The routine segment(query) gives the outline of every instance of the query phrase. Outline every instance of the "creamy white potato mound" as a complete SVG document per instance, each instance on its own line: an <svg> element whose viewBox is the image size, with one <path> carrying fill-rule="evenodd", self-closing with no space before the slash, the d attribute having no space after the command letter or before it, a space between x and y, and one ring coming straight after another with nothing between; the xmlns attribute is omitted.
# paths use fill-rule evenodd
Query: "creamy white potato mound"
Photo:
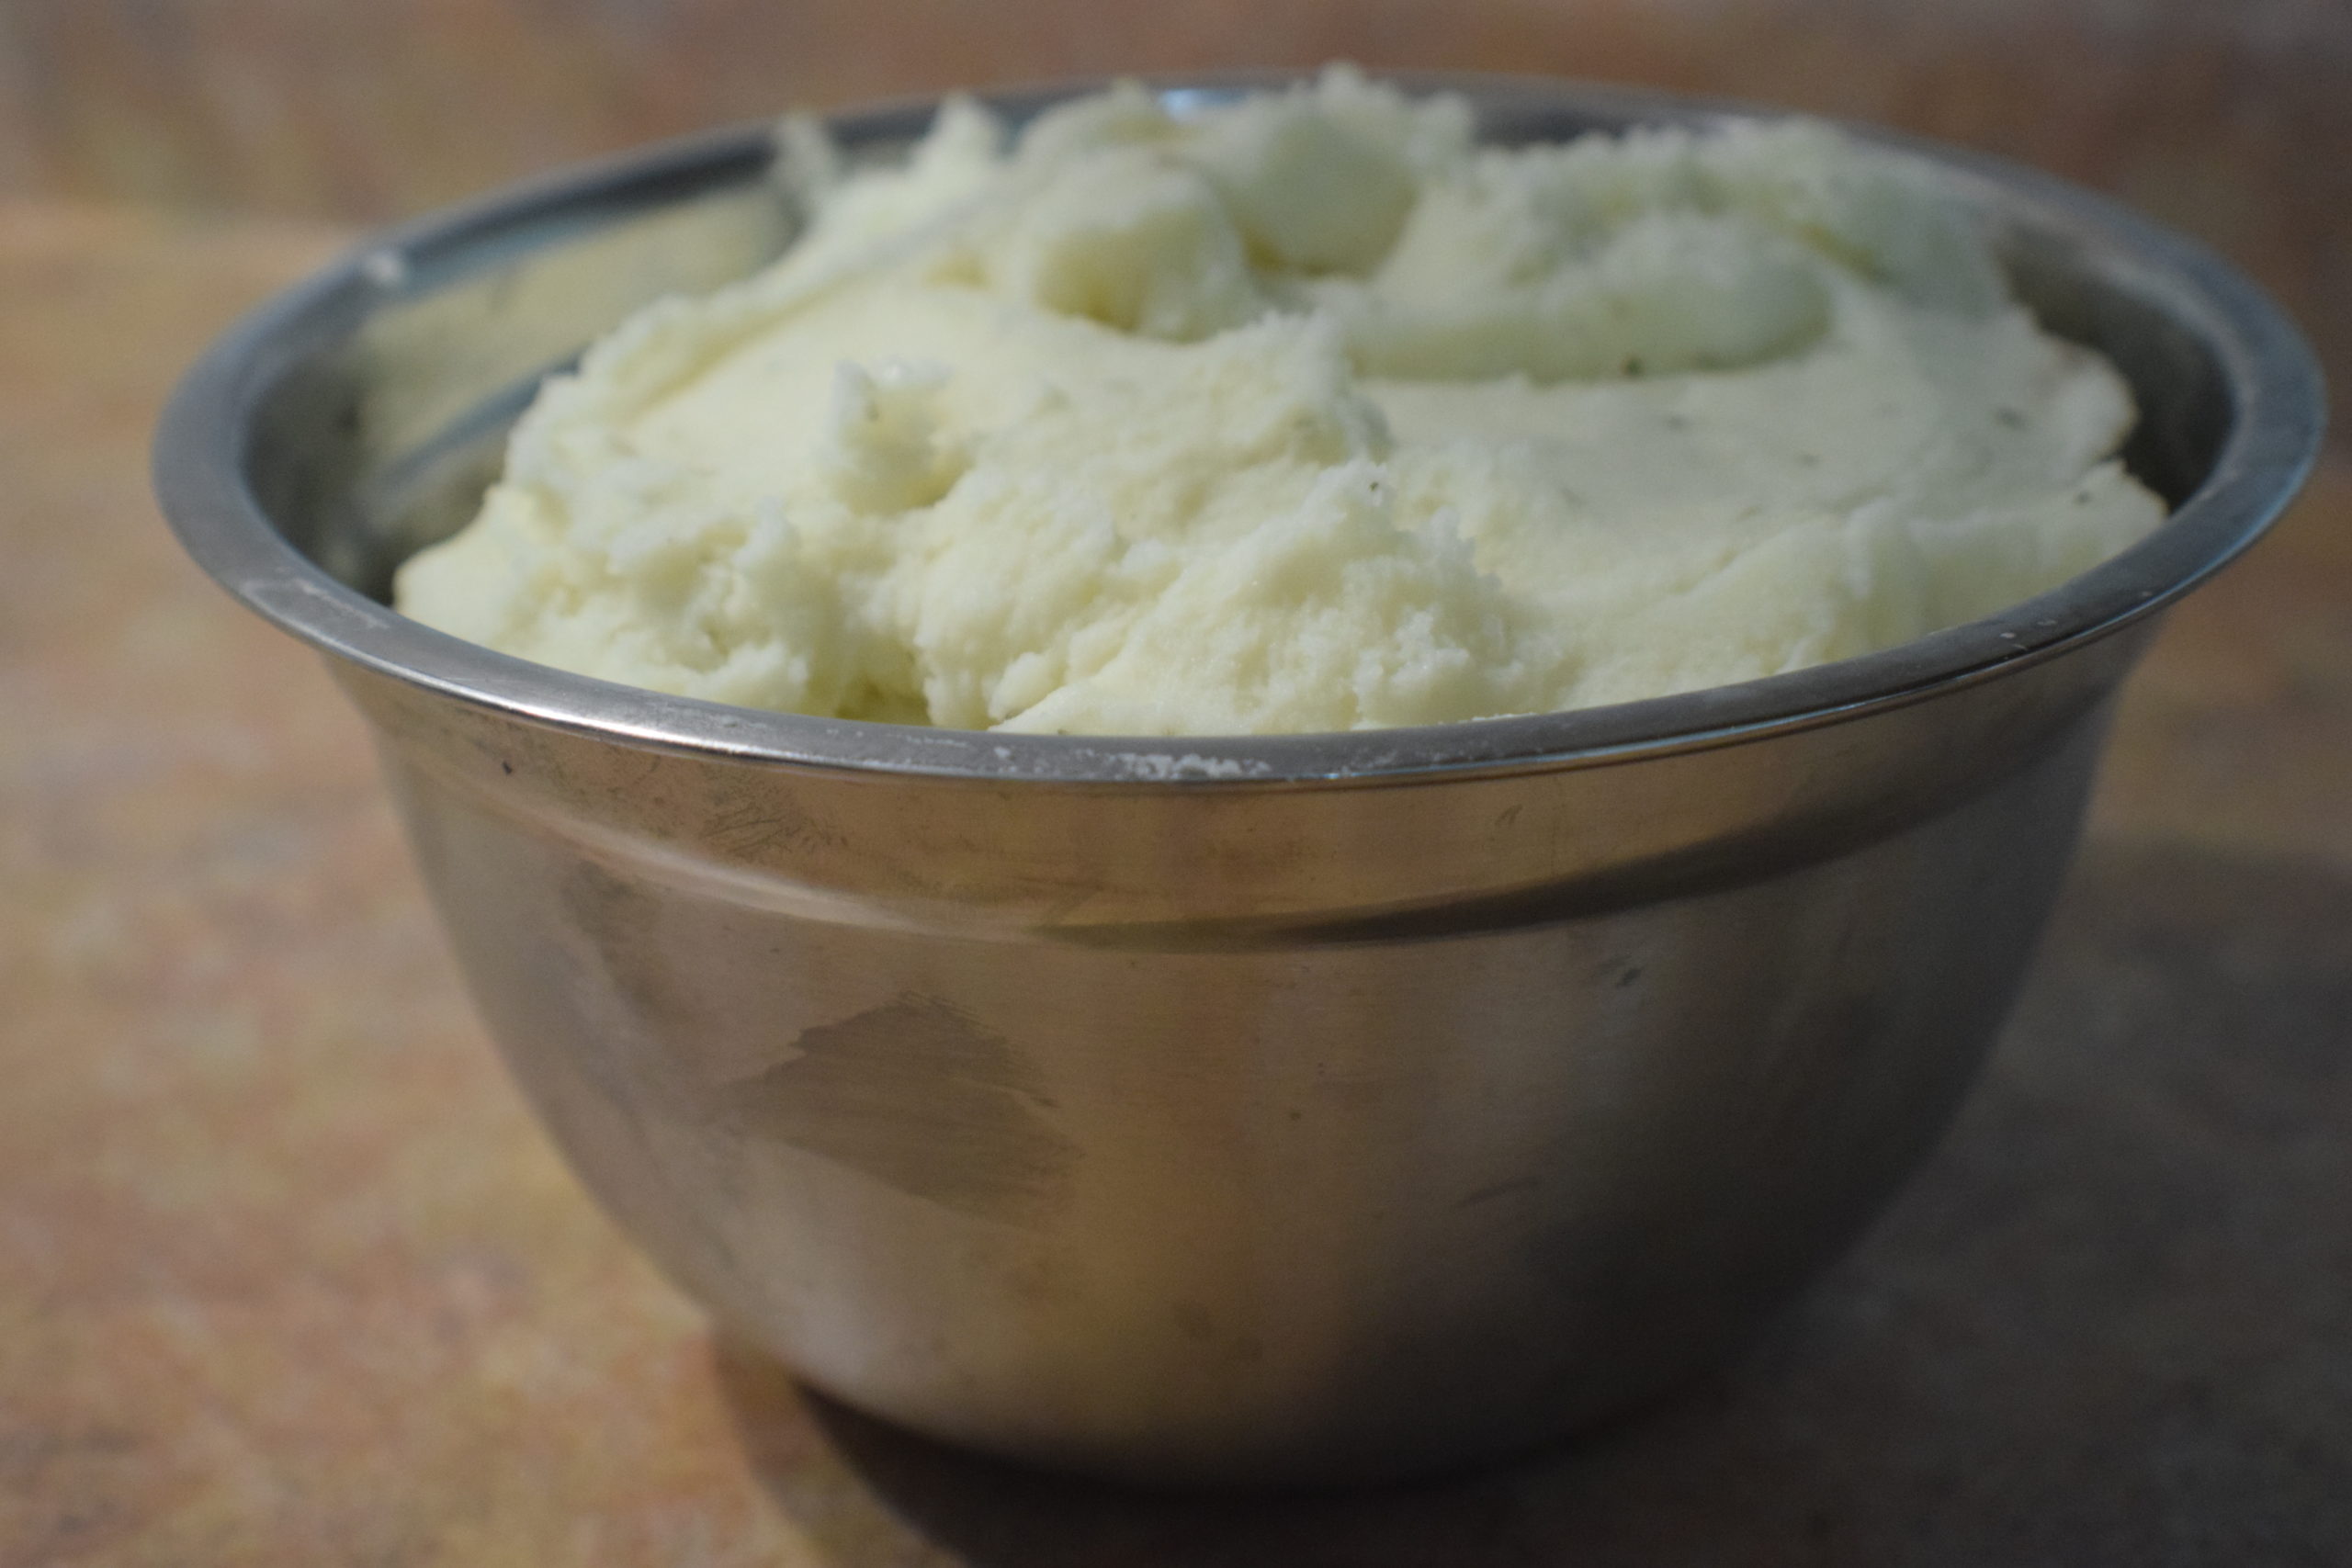
<svg viewBox="0 0 2352 1568"><path fill-rule="evenodd" d="M399 573L398 607L434 626L531 660L643 687L755 707L968 728L1135 735L1336 730L1555 710L1736 682L1887 647L2004 607L2082 571L2149 532L2165 509L2111 458L2135 415L2125 384L2098 356L2047 336L2011 298L1980 236L1922 169L1807 122L1644 133L1512 150L1478 147L1464 101L1410 98L1337 69L1312 85L1175 118L1134 86L1063 106L1012 137L982 107L955 99L903 166L848 171L812 127L789 131L784 166L814 214L804 238L767 272L707 298L655 304L548 384L514 434L506 471L472 525Z"/></svg>

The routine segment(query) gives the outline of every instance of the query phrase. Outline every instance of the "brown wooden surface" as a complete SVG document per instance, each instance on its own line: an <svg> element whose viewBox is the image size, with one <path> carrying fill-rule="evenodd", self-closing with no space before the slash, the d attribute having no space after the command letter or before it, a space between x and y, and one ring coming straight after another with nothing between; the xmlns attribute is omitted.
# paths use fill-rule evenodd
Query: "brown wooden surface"
<svg viewBox="0 0 2352 1568"><path fill-rule="evenodd" d="M167 381L235 309L326 254L335 231L33 202L0 207L0 1564L984 1564L1027 1568L1571 1563L2345 1562L2352 1558L2352 466L2331 467L2272 540L2178 614L2126 702L2090 844L2020 1017L1957 1133L1870 1242L1758 1357L1687 1399L1584 1445L1464 1483L1349 1499L1234 1505L1127 1498L967 1461L806 1403L774 1369L709 1341L699 1317L631 1253L570 1181L505 1081L462 998L375 784L366 738L309 656L234 607L178 556L146 497L144 443Z"/></svg>

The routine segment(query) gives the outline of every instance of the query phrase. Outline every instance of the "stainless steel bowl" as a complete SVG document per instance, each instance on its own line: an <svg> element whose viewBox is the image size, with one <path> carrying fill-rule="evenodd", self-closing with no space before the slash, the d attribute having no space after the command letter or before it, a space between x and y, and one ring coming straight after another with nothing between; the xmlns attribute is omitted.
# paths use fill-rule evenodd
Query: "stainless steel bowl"
<svg viewBox="0 0 2352 1568"><path fill-rule="evenodd" d="M736 710L560 673L447 637L384 607L390 566L467 515L533 385L638 302L752 270L792 231L763 129L679 142L533 186L388 235L269 304L223 337L178 389L157 437L157 487L186 547L234 594L318 649L377 729L388 780L485 1017L578 1173L650 1254L720 1318L845 1401L943 1438L1046 1463L1164 1483L1361 1480L1450 1465L1544 1438L1647 1395L1722 1356L1849 1239L1941 1129L2000 1023L2070 854L2113 692L2169 603L2251 542L2298 487L2322 429L2321 381L2306 347L2253 287L2205 252L2098 198L2027 171L1917 143L1987 216L2020 289L2053 329L2100 347L2136 386L2144 416L2128 459L2177 509L2161 531L2098 570L2003 614L1880 654L1733 687L1597 710L1377 733L1164 742L939 731ZM1645 94L1521 79L1407 78L1469 94L1491 139L1514 142L1745 112ZM844 142L882 157L922 129L927 105L838 116ZM1180 107L1273 80L1248 76L1166 85ZM1018 119L1077 86L997 97Z"/></svg>

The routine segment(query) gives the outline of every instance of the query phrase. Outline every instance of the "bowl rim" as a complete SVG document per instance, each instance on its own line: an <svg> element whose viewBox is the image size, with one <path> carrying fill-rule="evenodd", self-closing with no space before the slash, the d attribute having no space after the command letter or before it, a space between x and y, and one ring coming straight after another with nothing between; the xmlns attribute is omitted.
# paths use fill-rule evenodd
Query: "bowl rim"
<svg viewBox="0 0 2352 1568"><path fill-rule="evenodd" d="M379 233L248 313L215 341L175 389L156 429L152 476L165 517L195 561L246 606L333 658L439 695L537 725L667 752L803 768L1148 789L1380 783L1599 765L1762 739L1915 703L2041 662L2149 616L2211 575L2257 538L2293 497L2318 454L2325 419L2323 377L2309 344L2260 288L2208 248L2074 183L2007 160L1883 128L1828 119L1862 141L1933 162L1982 205L2111 257L2111 273L2199 340L2220 367L2234 416L2208 476L2153 534L2094 569L2002 612L1880 651L1751 681L1623 704L1421 727L1270 736L1051 736L935 728L774 712L653 692L541 665L435 631L345 586L305 556L271 522L246 477L258 409L286 373L357 329L371 309L465 264L473 253L571 230L600 212L634 212L742 185L774 160L774 124L725 127L560 170ZM1792 118L1792 111L1730 100L1540 76L1446 72L1367 72L1410 93L1461 92L1485 115L1561 113L1631 125ZM1311 79L1313 71L1245 71L1135 76L1176 108ZM886 142L919 133L939 99L921 96L852 107L821 118L844 145ZM1015 119L1121 79L1102 76L972 93Z"/></svg>

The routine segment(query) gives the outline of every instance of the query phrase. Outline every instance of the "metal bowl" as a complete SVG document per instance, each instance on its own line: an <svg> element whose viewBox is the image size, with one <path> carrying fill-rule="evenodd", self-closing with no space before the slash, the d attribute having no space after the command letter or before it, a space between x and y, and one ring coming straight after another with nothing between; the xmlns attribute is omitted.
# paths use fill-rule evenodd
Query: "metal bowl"
<svg viewBox="0 0 2352 1568"><path fill-rule="evenodd" d="M1173 742L943 731L739 710L565 674L449 638L385 608L390 567L469 513L537 381L642 300L745 274L782 248L794 224L760 128L674 143L535 185L390 234L261 309L189 373L161 423L156 484L184 545L232 594L320 650L377 731L388 781L485 1018L578 1174L650 1254L720 1318L842 1400L939 1437L1048 1464L1163 1483L1357 1481L1447 1466L1537 1441L1651 1394L1724 1355L1848 1242L1940 1131L2002 1021L2070 854L2114 690L2170 603L2255 538L2297 489L2322 427L2322 385L2308 349L2258 291L2208 253L2092 195L1985 158L1880 137L1937 163L1993 227L2018 288L2053 330L2101 348L2135 386L2144 417L2127 459L2176 509L2150 539L2051 593L1893 650L1750 683L1601 709L1405 730ZM1489 139L1514 142L1751 112L1640 93L1516 78L1405 77L1470 96ZM928 104L837 116L844 144L886 157L923 128ZM1162 85L1179 108L1281 79L1250 75ZM996 96L1016 120L1086 85Z"/></svg>

